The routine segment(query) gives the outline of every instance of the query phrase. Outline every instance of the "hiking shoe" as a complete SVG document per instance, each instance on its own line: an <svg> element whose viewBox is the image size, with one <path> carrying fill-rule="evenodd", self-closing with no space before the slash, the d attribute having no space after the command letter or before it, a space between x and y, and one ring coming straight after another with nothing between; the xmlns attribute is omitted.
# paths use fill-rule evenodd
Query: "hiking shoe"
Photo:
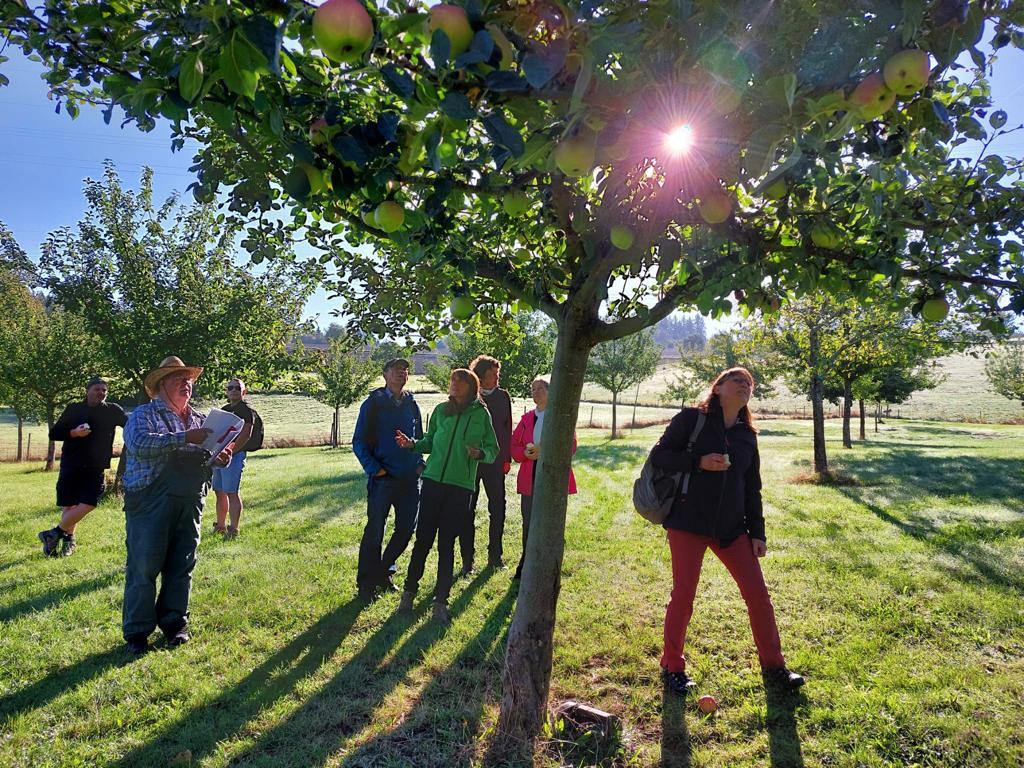
<svg viewBox="0 0 1024 768"><path fill-rule="evenodd" d="M446 604L438 602L433 603L432 619L436 622L445 625L449 624L451 620L450 613Z"/></svg>
<svg viewBox="0 0 1024 768"><path fill-rule="evenodd" d="M402 593L402 594L398 608L398 612L404 614L411 614L414 609L414 605L415 593L407 591Z"/></svg>
<svg viewBox="0 0 1024 768"><path fill-rule="evenodd" d="M398 592L402 590L394 583L391 573L388 573L379 581L377 587L382 593L393 592Z"/></svg>
<svg viewBox="0 0 1024 768"><path fill-rule="evenodd" d="M803 676L784 667L763 670L763 674L765 683L781 689L795 690L804 685L806 681Z"/></svg>
<svg viewBox="0 0 1024 768"><path fill-rule="evenodd" d="M60 533L57 528L52 528L38 533L38 538L42 543L42 551L45 557L58 557L58 547L62 538Z"/></svg>
<svg viewBox="0 0 1024 768"><path fill-rule="evenodd" d="M133 655L140 655L144 653L149 649L148 637L139 635L140 636L133 636L126 639L126 648L127 652Z"/></svg>
<svg viewBox="0 0 1024 768"><path fill-rule="evenodd" d="M371 587L358 587L358 598L361 602L368 603L375 601L376 596L376 590Z"/></svg>
<svg viewBox="0 0 1024 768"><path fill-rule="evenodd" d="M60 553L62 557L67 557L73 554L76 549L76 539L74 534L65 534L62 538L62 544Z"/></svg>
<svg viewBox="0 0 1024 768"><path fill-rule="evenodd" d="M695 689L697 685L687 674L685 671L677 672L670 672L666 669L662 667L662 677L665 684L671 692L679 696L684 697L691 691Z"/></svg>
<svg viewBox="0 0 1024 768"><path fill-rule="evenodd" d="M172 635L168 636L167 643L170 647L178 647L186 644L190 642L191 638L190 634L186 628L181 628Z"/></svg>

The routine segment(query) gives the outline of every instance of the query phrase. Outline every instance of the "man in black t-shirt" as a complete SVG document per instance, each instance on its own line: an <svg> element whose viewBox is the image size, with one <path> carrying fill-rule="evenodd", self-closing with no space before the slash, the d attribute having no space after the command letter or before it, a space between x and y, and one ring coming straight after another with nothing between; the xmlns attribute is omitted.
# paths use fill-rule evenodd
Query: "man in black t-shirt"
<svg viewBox="0 0 1024 768"><path fill-rule="evenodd" d="M49 431L49 439L63 441L58 479L56 487L57 503L62 509L61 521L53 528L38 533L44 556L57 557L58 553L68 557L76 548L75 530L78 523L97 506L104 484L104 470L110 466L115 429L125 425L127 418L122 408L115 404L106 402L108 387L103 379L94 376L87 384L86 400L69 404Z"/></svg>
<svg viewBox="0 0 1024 768"><path fill-rule="evenodd" d="M235 377L226 384L227 403L221 409L232 413L244 422L238 437L233 444L233 457L229 467L213 469L212 486L216 496L216 521L213 529L214 533L222 533L225 538L234 538L238 534L240 517L243 507L240 491L241 476L246 462L245 445L252 433L254 425L253 411L244 399L247 391L241 379ZM226 525L230 515L230 524Z"/></svg>

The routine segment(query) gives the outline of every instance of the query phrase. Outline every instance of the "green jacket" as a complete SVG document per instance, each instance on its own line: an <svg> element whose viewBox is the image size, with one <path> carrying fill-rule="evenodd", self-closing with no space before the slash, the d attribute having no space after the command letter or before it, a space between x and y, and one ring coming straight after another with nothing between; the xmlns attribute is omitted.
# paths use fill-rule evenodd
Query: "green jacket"
<svg viewBox="0 0 1024 768"><path fill-rule="evenodd" d="M471 490L475 489L478 463L492 463L497 458L499 450L489 411L478 399L471 403L465 411L457 415L446 415L444 409L447 403L440 403L432 412L428 430L424 437L415 443L411 450L429 455L422 475L439 483L445 483ZM467 447L477 447L484 453L480 460L470 459L467 453Z"/></svg>

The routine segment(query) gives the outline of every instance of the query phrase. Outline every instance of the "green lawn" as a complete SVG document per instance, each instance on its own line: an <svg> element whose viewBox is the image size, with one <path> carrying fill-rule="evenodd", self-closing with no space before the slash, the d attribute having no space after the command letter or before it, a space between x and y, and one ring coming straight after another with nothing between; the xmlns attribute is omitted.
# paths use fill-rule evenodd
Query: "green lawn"
<svg viewBox="0 0 1024 768"><path fill-rule="evenodd" d="M841 450L835 421L828 424L833 464L864 484L840 489L790 483L809 466L809 430L806 422L764 422L762 440L770 553L764 562L790 663L810 678L800 695L765 697L742 602L721 564L707 560L688 646L694 676L722 705L712 717L663 694L657 674L663 608L669 585L669 559L662 534L630 511L629 485L658 428L610 444L596 431L583 433L576 466L582 492L571 500L551 699L579 698L617 714L624 724L619 764L681 766L1018 766L1024 762L1024 427L891 423L866 446ZM503 640L516 602L508 569L456 582L451 628L440 630L428 620L434 560L429 561L419 611L409 620L395 616L396 595L362 608L354 601L354 570L364 508L364 480L350 452L310 448L262 452L249 463L243 535L235 541L203 540L193 593L194 643L175 651L161 648L136 661L121 652L120 626L124 522L117 504L108 500L79 528L80 549L71 559L44 560L34 534L53 523L53 476L23 465L0 464L0 623L0 766L65 766L197 766L465 766L482 764L498 707ZM585 751L551 740L537 753L539 766L588 764ZM517 499L511 498L506 558L517 558L520 530ZM477 546L487 538L481 510Z"/></svg>

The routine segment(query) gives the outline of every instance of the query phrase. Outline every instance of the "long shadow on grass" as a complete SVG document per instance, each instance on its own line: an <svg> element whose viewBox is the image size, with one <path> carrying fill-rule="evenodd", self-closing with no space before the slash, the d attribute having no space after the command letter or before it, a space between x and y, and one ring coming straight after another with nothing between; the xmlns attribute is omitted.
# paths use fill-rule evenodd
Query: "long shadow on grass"
<svg viewBox="0 0 1024 768"><path fill-rule="evenodd" d="M803 768L804 764L797 727L796 712L797 708L806 702L803 694L780 690L774 685L766 685L767 716L766 721L768 731L770 756L772 768Z"/></svg>
<svg viewBox="0 0 1024 768"><path fill-rule="evenodd" d="M432 621L423 622L391 655L391 649L411 625L423 617L423 602L412 618L393 613L356 654L346 662L334 677L303 702L296 710L260 735L253 745L232 759L232 765L281 764L300 766L321 765L334 755L345 741L372 722L376 710L387 696L422 659L431 646L445 637L445 628ZM483 571L451 602L450 611L453 619L463 611L492 572ZM220 739L227 737L222 730Z"/></svg>
<svg viewBox="0 0 1024 768"><path fill-rule="evenodd" d="M114 648L93 654L70 666L61 668L32 684L8 696L0 698L0 722L27 710L41 707L59 696L100 675L110 668L129 664L136 659L128 655L120 644Z"/></svg>
<svg viewBox="0 0 1024 768"><path fill-rule="evenodd" d="M590 467L616 470L625 467L639 466L647 456L649 449L640 446L630 445L624 445L618 441L611 441L597 445L587 445L579 448L573 459L575 465L585 464Z"/></svg>
<svg viewBox="0 0 1024 768"><path fill-rule="evenodd" d="M294 640L269 658L239 683L210 702L206 702L165 726L151 742L137 747L114 764L117 768L133 768L146 765L168 765L170 760L182 750L189 749L196 765L223 740L230 739L263 711L285 696L291 695L297 684L317 671L333 654L350 631L364 606L359 600L352 600L322 617Z"/></svg>
<svg viewBox="0 0 1024 768"><path fill-rule="evenodd" d="M511 585L502 600L498 602L484 622L479 634L465 646L450 666L427 685L399 728L374 738L346 757L342 766L376 765L388 761L403 765L428 766L468 766L473 756L473 741L477 736L485 702L500 698L501 664L504 650L505 628L516 598L516 589Z"/></svg>
<svg viewBox="0 0 1024 768"><path fill-rule="evenodd" d="M690 768L692 747L685 716L686 712L686 699L671 693L667 688L663 690L661 756L660 768Z"/></svg>
<svg viewBox="0 0 1024 768"><path fill-rule="evenodd" d="M9 606L0 607L0 623L11 621L18 618L23 614L44 610L56 604L71 600L85 593L101 589L122 578L124 571L117 571L103 576L82 580L67 587L57 587L47 592L26 598Z"/></svg>
<svg viewBox="0 0 1024 768"><path fill-rule="evenodd" d="M289 540L304 541L316 533L322 525L343 514L366 497L366 474L350 472L326 477L297 477L292 485L255 492L252 497L246 496L247 509L257 510L256 521L261 527L276 526L286 527ZM301 523L297 525L290 515L296 511L302 511ZM312 514L307 513L307 508L316 509Z"/></svg>

